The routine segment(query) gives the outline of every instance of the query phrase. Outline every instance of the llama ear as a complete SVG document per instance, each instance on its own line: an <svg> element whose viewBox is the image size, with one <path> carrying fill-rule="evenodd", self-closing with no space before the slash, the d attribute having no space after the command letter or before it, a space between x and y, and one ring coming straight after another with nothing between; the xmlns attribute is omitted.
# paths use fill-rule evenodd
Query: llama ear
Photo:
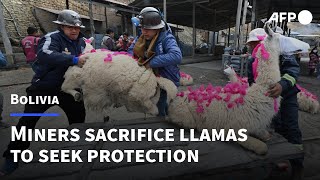
<svg viewBox="0 0 320 180"><path fill-rule="evenodd" d="M94 39L94 37L91 37L89 39L92 43Z"/></svg>
<svg viewBox="0 0 320 180"><path fill-rule="evenodd" d="M270 26L270 22L266 22L264 26L265 33L266 32L268 35L268 37L273 37L274 33Z"/></svg>

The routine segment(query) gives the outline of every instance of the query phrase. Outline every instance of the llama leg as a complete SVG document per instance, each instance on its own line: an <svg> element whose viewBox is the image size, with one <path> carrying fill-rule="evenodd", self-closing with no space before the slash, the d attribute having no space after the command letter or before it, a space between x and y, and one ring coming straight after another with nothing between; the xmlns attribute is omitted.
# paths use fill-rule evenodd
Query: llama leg
<svg viewBox="0 0 320 180"><path fill-rule="evenodd" d="M248 136L247 140L242 142L241 141L237 141L238 145L239 144L246 149L250 150L254 152L259 155L263 155L267 153L268 149L267 145L263 142L258 139L254 138L255 137Z"/></svg>
<svg viewBox="0 0 320 180"><path fill-rule="evenodd" d="M272 136L271 135L266 129L260 129L256 130L253 134L252 132L252 136L257 138L265 142L271 139Z"/></svg>
<svg viewBox="0 0 320 180"><path fill-rule="evenodd" d="M84 99L83 98L83 97L81 93L75 90L71 89L72 90L64 90L65 93L70 94L73 96L75 101L79 102Z"/></svg>

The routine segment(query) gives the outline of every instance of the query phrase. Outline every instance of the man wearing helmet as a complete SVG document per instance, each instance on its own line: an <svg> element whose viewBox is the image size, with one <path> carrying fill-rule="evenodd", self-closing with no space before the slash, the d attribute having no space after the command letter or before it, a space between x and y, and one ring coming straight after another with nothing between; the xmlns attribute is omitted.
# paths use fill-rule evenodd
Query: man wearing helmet
<svg viewBox="0 0 320 180"><path fill-rule="evenodd" d="M276 132L280 134L284 137L291 143L302 149L302 135L299 127L298 118L298 109L297 94L299 90L296 86L296 82L298 78L300 70L299 65L296 60L294 54L285 50L282 45L280 50L281 54L279 58L280 62L279 61L281 76L282 76L280 81L269 88L267 95L274 98L281 96L282 97L281 101L280 110L276 116L272 119L272 124ZM257 46L267 35L263 28L258 28L253 30L249 34L249 38L247 44L253 51ZM291 159L290 161L292 168L292 177L298 178L302 176L303 164L303 158L299 158L297 159ZM256 73L254 69L258 67L258 60L253 57L249 58L248 71L248 81L250 85L254 83L255 79ZM289 166L285 163L279 163L278 168L285 169ZM281 36L280 39L280 44L286 41L283 41L286 37Z"/></svg>
<svg viewBox="0 0 320 180"><path fill-rule="evenodd" d="M58 105L66 114L68 118L69 124L76 123L82 123L85 119L85 110L83 102L76 102L72 96L61 91L61 86L64 80L64 75L69 66L77 65L79 66L83 66L86 60L83 56L79 56L85 47L85 43L80 32L80 28L84 28L79 14L71 10L64 10L59 13L57 20L54 23L58 24L58 30L47 34L40 40L37 55L37 62L38 70L32 80L32 84L26 90L28 97L34 99L38 96L44 96L57 97L59 102ZM18 163L13 161L13 155L9 150L25 150L30 146L30 142L26 141L22 141L11 141L3 155L6 159L4 163L0 168L0 176L11 173L18 167ZM23 116L19 121L17 127L18 131L22 126L25 126L27 130L35 128L36 124L40 117L38 116ZM26 104L25 107L24 113L42 113L54 105L48 102L44 104Z"/></svg>
<svg viewBox="0 0 320 180"><path fill-rule="evenodd" d="M138 63L145 66L147 68L152 68L155 74L162 77L166 78L170 80L177 86L179 86L180 75L178 66L181 62L182 58L182 54L178 46L175 38L172 34L170 29L163 20L161 15L159 11L152 7L147 7L142 9L139 15L137 20L139 23L138 25L141 29L142 33L140 37L136 38L128 50L128 52L138 58ZM159 112L159 116L165 117L167 114L167 94L165 90L161 90L160 98L157 104Z"/></svg>

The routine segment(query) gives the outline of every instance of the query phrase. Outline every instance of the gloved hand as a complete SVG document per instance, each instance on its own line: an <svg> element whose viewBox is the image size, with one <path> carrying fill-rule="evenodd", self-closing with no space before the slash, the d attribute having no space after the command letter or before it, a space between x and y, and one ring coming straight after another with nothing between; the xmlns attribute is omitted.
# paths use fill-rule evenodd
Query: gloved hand
<svg viewBox="0 0 320 180"><path fill-rule="evenodd" d="M88 59L88 56L80 56L78 62L78 66L81 67L85 64L87 59Z"/></svg>

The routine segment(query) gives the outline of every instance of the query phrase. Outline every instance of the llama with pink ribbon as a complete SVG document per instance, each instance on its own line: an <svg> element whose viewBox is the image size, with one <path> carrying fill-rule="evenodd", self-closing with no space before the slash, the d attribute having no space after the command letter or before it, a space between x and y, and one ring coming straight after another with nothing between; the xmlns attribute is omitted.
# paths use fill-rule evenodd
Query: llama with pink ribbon
<svg viewBox="0 0 320 180"><path fill-rule="evenodd" d="M231 129L238 130L243 128L247 130L248 140L243 142L236 141L242 146L247 149L251 150L258 154L265 154L267 151L267 145L262 140L267 140L264 131L270 124L272 119L279 109L280 98L271 98L265 95L270 85L280 81L279 60L280 51L279 42L280 34L274 33L267 22L264 28L268 35L256 50L255 54L258 61L257 68L256 83L249 87L247 83L237 82L227 84L225 87L214 87L211 85L194 88L189 87L187 91L178 93L176 98L169 104L169 120L173 123L178 124L186 128L194 128L198 130L207 129ZM253 137L258 137L258 139Z"/></svg>

